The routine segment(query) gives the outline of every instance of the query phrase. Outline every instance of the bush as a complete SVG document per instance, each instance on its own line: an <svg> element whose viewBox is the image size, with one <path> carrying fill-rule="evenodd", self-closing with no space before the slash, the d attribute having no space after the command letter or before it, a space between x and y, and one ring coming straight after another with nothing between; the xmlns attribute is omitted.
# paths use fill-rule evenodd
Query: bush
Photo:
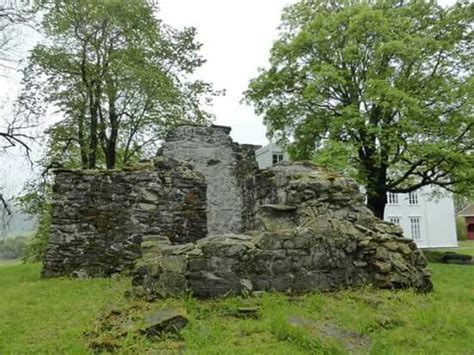
<svg viewBox="0 0 474 355"><path fill-rule="evenodd" d="M457 216L456 221L457 241L463 241L467 240L467 233L466 229L465 222L464 218L460 217L458 217Z"/></svg>
<svg viewBox="0 0 474 355"><path fill-rule="evenodd" d="M24 262L40 262L43 260L46 250L47 245L49 238L51 223L51 205L45 205L43 213L40 217L38 229L34 235L29 241L26 247L22 258Z"/></svg>

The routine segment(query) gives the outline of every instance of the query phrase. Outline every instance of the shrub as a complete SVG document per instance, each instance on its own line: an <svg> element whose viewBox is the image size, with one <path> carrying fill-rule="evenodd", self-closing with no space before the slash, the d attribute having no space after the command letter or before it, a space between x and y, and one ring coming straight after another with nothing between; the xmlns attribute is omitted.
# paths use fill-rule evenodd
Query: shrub
<svg viewBox="0 0 474 355"><path fill-rule="evenodd" d="M465 221L464 218L460 217L458 217L457 216L456 221L457 241L463 241L467 240L467 233L465 225Z"/></svg>
<svg viewBox="0 0 474 355"><path fill-rule="evenodd" d="M43 213L40 217L38 229L37 231L29 241L27 245L24 253L21 259L25 262L38 262L42 261L44 256L49 238L51 222L51 205L45 205Z"/></svg>

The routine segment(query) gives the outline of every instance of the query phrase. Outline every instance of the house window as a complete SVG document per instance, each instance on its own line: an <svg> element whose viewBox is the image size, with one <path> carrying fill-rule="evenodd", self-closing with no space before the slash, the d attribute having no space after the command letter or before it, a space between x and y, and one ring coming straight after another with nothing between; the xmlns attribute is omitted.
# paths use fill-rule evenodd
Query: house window
<svg viewBox="0 0 474 355"><path fill-rule="evenodd" d="M284 160L284 155L280 153L273 153L272 156L272 163L275 164L276 164Z"/></svg>
<svg viewBox="0 0 474 355"><path fill-rule="evenodd" d="M400 217L389 217L389 219L390 223L400 226Z"/></svg>
<svg viewBox="0 0 474 355"><path fill-rule="evenodd" d="M418 195L416 191L414 191L409 193L409 205L418 205L419 203L418 199Z"/></svg>
<svg viewBox="0 0 474 355"><path fill-rule="evenodd" d="M399 205L398 194L394 193L388 193L388 204L393 205Z"/></svg>
<svg viewBox="0 0 474 355"><path fill-rule="evenodd" d="M411 234L412 238L414 241L418 241L422 239L421 234L421 230L420 217L410 217Z"/></svg>

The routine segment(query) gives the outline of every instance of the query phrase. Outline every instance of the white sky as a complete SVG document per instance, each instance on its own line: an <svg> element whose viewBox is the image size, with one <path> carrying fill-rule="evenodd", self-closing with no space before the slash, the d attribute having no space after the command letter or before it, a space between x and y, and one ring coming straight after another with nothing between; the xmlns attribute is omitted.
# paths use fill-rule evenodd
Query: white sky
<svg viewBox="0 0 474 355"><path fill-rule="evenodd" d="M261 118L256 117L252 108L240 103L249 81L257 75L257 69L267 65L269 52L273 42L277 37L277 28L280 22L281 11L285 6L296 2L296 0L160 0L160 17L167 23L176 27L193 26L197 28L198 40L203 43L202 54L208 61L198 73L199 78L213 83L216 89L226 89L226 96L216 98L211 110L216 116L216 124L232 126L231 134L235 141L242 143L265 144L267 140ZM22 157L3 156L0 159L0 182L5 179L9 182L10 189L16 190L22 186L26 176L31 175L29 167ZM19 87L20 75L2 77L0 72L0 102L14 98ZM34 45L33 35L19 39L23 46ZM441 4L450 4L455 0L441 0Z"/></svg>
<svg viewBox="0 0 474 355"><path fill-rule="evenodd" d="M237 141L243 143L263 144L267 142L265 131L262 120L256 117L252 108L240 103L244 92L248 85L249 80L257 75L257 69L267 64L269 52L273 42L277 37L277 31L283 7L296 2L296 0L160 0L160 16L167 23L179 28L186 26L197 27L198 39L203 44L202 53L207 62L198 74L202 78L213 83L217 89L226 89L226 97L217 97L212 110L216 116L216 124L228 125L232 127L232 137Z"/></svg>

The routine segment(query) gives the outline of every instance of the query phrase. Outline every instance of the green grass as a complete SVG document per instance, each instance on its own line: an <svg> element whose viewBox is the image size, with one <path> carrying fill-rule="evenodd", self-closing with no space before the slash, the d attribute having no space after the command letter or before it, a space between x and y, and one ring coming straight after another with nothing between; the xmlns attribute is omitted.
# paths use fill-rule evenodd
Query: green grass
<svg viewBox="0 0 474 355"><path fill-rule="evenodd" d="M344 353L339 345L318 337L305 329L296 328L288 324L288 316L297 316L333 324L343 329L356 332L372 339L372 354L468 354L473 352L474 326L474 268L467 266L432 264L435 291L428 295L420 295L409 291L395 292L368 289L347 291L331 294L317 293L300 297L292 297L282 294L268 294L250 299L232 298L216 301L199 301L192 299L162 301L148 307L159 308L166 304L171 304L186 308L191 323L184 330L180 339L170 338L152 342L139 336L128 336L119 340L122 350L127 353L164 353L183 352L193 354L273 354ZM39 276L40 265L11 264L0 266L0 354L49 353L88 354L87 346L88 338L83 334L92 328L95 320L101 312L112 306L126 307L127 303L122 295L129 286L129 280L77 280L63 279L41 280ZM260 306L260 315L259 319L235 317L238 306Z"/></svg>

